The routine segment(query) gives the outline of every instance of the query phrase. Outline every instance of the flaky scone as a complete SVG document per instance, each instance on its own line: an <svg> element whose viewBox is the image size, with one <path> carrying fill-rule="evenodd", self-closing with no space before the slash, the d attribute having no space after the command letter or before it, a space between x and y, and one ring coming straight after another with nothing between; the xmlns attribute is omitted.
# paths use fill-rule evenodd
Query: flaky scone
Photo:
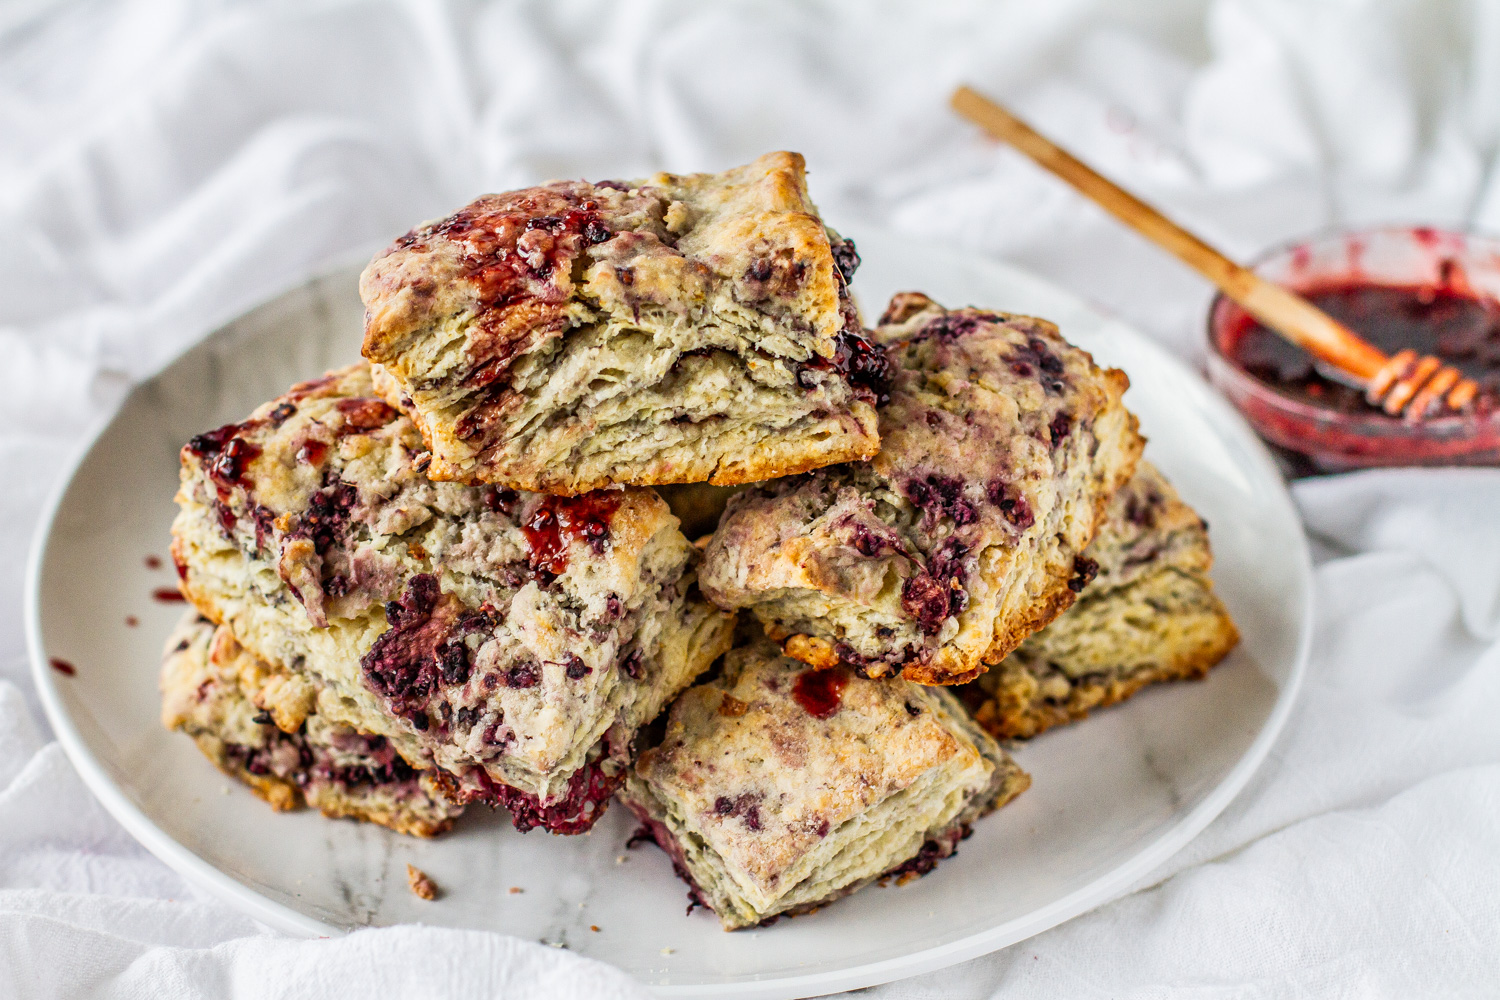
<svg viewBox="0 0 1500 1000"><path fill-rule="evenodd" d="M480 198L452 216L423 225L399 239L366 268L360 286L367 313L363 354L375 364L382 395L411 414L432 450L431 478L571 495L616 484L746 483L870 456L879 448L874 407L884 388L883 357L866 342L845 286L859 260L853 246L825 228L807 194L802 157L781 151L721 174L659 175L640 181L562 182Z"/></svg>
<svg viewBox="0 0 1500 1000"><path fill-rule="evenodd" d="M1205 524L1152 465L1142 461L1134 478L1114 496L1107 517L1085 555L1097 563L1097 575L1070 610L1027 640L1000 665L958 692L983 726L1000 738L1030 737L1050 727L1085 717L1091 710L1124 700L1146 685L1160 681L1202 676L1238 643L1239 633L1207 577L1212 560Z"/></svg>
<svg viewBox="0 0 1500 1000"><path fill-rule="evenodd" d="M718 678L686 691L672 707L661 742L643 751L621 794L691 886L690 897L714 910L727 930L748 927L817 908L884 876L923 875L954 850L976 818L1010 800L1029 785L1030 779L966 714L951 693L898 680L880 682L861 679L843 667L813 668L780 655L774 644L763 642L729 652Z"/></svg>
<svg viewBox="0 0 1500 1000"><path fill-rule="evenodd" d="M1121 397L1129 382L1119 370L1102 370L1044 320L970 309L947 311L920 294L905 293L894 298L875 336L893 360L891 399L879 412L883 450L873 459L750 487L732 499L709 546L700 576L704 592L724 609L750 608L789 655L818 666L843 661L870 678L899 674L919 683L950 684L971 680L1068 607L1085 582L1080 554L1092 538L1110 497L1131 475L1143 443Z"/></svg>
<svg viewBox="0 0 1500 1000"><path fill-rule="evenodd" d="M455 796L504 803L518 826L579 833L594 823L622 775L634 733L728 647L733 623L699 596L694 581L695 552L658 496L645 489L608 490L570 499L429 481L422 473L429 456L412 422L373 396L368 366L362 363L301 385L256 410L248 420L195 437L184 449L173 548L184 593L205 616L231 627L237 639L274 669L317 682L319 713L331 721L388 739L411 764L453 775Z"/></svg>
<svg viewBox="0 0 1500 1000"><path fill-rule="evenodd" d="M379 824L405 834L430 837L446 831L464 808L446 800L430 772L415 772L383 737L366 735L327 720L316 711L317 691L310 686L300 697L287 699L284 679L241 647L229 630L191 611L173 632L166 645L160 679L163 725L190 735L201 750L221 771L244 782L276 810L290 810L305 802L331 818L350 817Z"/></svg>

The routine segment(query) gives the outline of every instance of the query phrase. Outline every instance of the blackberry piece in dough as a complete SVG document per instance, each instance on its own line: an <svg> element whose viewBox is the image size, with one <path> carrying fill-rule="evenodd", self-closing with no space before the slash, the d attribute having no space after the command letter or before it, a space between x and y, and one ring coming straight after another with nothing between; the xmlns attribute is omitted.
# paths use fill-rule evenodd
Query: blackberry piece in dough
<svg viewBox="0 0 1500 1000"><path fill-rule="evenodd" d="M447 218L425 224L399 239L366 268L360 283L367 316L363 355L376 364L383 396L410 414L432 450L431 478L571 495L616 484L747 483L873 455L879 447L874 406L884 391L883 356L866 342L846 285L859 259L852 245L825 228L807 194L802 157L780 151L720 174L670 175L625 182L561 181L479 199Z"/></svg>
<svg viewBox="0 0 1500 1000"><path fill-rule="evenodd" d="M718 678L687 690L672 707L661 742L643 751L621 794L691 887L691 897L714 911L727 930L739 929L810 911L882 878L922 875L952 853L975 819L1009 801L1030 785L1030 778L967 715L950 692L900 680L874 681L860 678L844 667L812 668L781 655L773 643L763 642L729 652Z"/></svg>
<svg viewBox="0 0 1500 1000"><path fill-rule="evenodd" d="M1102 369L1044 320L974 309L945 310L924 295L896 295L875 335L893 361L891 399L879 412L883 448L875 458L749 487L731 499L706 552L701 578L704 592L724 609L749 608L789 655L813 664L848 663L870 678L895 675L929 685L969 682L1066 609L1084 583L1080 558L1114 492L1130 477L1144 443L1120 398L1129 384L1122 372Z"/></svg>
<svg viewBox="0 0 1500 1000"><path fill-rule="evenodd" d="M1142 461L1134 478L1113 499L1106 519L1085 555L1098 565L1097 575L1072 607L1049 626L1030 637L1001 664L959 692L978 722L998 738L1026 738L1057 725L1083 718L1091 711L1124 700L1151 683L1203 676L1235 647L1240 635L1225 607L1214 593L1208 573L1213 561L1205 524L1152 465Z"/></svg>
<svg viewBox="0 0 1500 1000"><path fill-rule="evenodd" d="M364 362L294 388L244 420L195 437L184 449L173 550L187 599L269 666L321 686L320 715L362 733L384 737L416 768L440 770L456 798L505 804L517 826L578 834L593 825L624 776L633 735L728 647L734 623L699 596L694 580L697 555L660 498L648 489L618 489L567 498L429 481L423 471L430 457L412 422L374 396L368 366Z"/></svg>
<svg viewBox="0 0 1500 1000"><path fill-rule="evenodd" d="M241 647L228 629L190 612L173 632L166 645L160 681L163 698L162 721L167 728L184 731L222 772L247 784L256 795L278 810L290 810L304 802L331 818L350 817L388 827L403 834L431 837L447 831L464 808L447 800L429 772L415 772L383 737L365 735L328 720L317 712L319 688L306 681L273 671Z"/></svg>

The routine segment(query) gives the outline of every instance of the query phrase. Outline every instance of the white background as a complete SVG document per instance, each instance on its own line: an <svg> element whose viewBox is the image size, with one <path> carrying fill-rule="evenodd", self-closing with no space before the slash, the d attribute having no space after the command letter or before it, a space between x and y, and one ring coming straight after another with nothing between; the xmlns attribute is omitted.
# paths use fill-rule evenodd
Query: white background
<svg viewBox="0 0 1500 1000"><path fill-rule="evenodd" d="M315 943L283 940L196 893L132 842L87 794L47 732L27 672L20 614L24 558L41 504L72 452L123 392L208 329L323 266L489 191L565 175L596 178L724 168L778 147L806 154L814 196L832 224L881 226L1019 263L1116 312L1190 359L1199 358L1208 287L1012 154L992 146L946 112L946 95L960 79L998 95L1087 159L1238 257L1326 226L1405 220L1500 231L1500 3L1332 1L827 3L277 4L13 1L0 7L0 898L0 996L447 996L635 996L632 985L562 954L488 936L401 927ZM1332 997L1493 996L1500 990L1500 472L1383 472L1301 483L1295 492L1319 551L1317 632L1305 698L1260 776L1208 831L1131 895L1017 947L937 974L868 991L876 997Z"/></svg>

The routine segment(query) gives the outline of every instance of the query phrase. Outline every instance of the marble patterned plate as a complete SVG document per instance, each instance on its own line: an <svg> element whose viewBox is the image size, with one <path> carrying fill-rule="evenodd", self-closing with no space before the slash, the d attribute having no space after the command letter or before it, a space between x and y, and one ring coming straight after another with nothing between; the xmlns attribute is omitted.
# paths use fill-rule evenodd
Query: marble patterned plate
<svg viewBox="0 0 1500 1000"><path fill-rule="evenodd" d="M156 682L160 645L183 607L156 601L152 593L175 583L166 554L179 447L190 435L239 417L294 382L355 359L362 325L353 267L294 289L212 334L132 394L80 460L44 522L33 555L27 602L29 640L37 684L57 737L94 793L153 853L197 883L272 926L308 935L400 922L487 929L562 946L616 965L669 996L797 998L860 987L942 967L1022 940L1113 897L1185 844L1229 802L1259 764L1288 713L1304 667L1310 623L1310 563L1298 518L1269 456L1237 414L1200 379L1139 334L1036 278L1003 266L872 233L858 242L865 258L855 292L876 311L893 290L921 289L949 305L971 304L1047 316L1075 341L1131 375L1128 399L1150 440L1148 453L1211 524L1218 587L1245 634L1242 646L1204 682L1162 686L1078 725L1046 734L1015 751L1035 782L1014 804L980 823L956 857L904 887L871 888L813 915L728 935L707 912L684 915L686 897L664 854L651 845L625 850L632 824L626 810L613 808L588 837L516 834L503 815L472 808L450 835L428 843L306 811L279 815L213 769L187 738L160 728ZM426 903L405 888L407 862L426 870L446 894ZM53 656L77 667L71 676L48 667Z"/></svg>

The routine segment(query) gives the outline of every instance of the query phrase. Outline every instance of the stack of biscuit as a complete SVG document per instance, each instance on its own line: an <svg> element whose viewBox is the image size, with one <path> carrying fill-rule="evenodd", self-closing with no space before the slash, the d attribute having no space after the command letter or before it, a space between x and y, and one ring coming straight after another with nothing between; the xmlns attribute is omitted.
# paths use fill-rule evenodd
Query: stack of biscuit
<svg viewBox="0 0 1500 1000"><path fill-rule="evenodd" d="M1211 590L1205 526L1140 455L1144 443L1121 399L1128 384L1041 320L980 309L947 310L919 293L898 294L873 330L864 328L848 289L860 257L815 211L797 155L777 152L727 173L559 183L488 197L402 236L364 271L364 361L291 388L241 421L196 436L184 448L172 553L193 612L169 641L162 674L163 719L278 809L306 804L422 836L443 832L469 802L505 807L517 828L586 833L617 795L672 858L693 896L732 930L808 911L879 879L921 875L954 850L976 819L1009 801L1031 782L996 739L1029 737L1161 680L1202 674L1235 644L1234 626Z"/></svg>

